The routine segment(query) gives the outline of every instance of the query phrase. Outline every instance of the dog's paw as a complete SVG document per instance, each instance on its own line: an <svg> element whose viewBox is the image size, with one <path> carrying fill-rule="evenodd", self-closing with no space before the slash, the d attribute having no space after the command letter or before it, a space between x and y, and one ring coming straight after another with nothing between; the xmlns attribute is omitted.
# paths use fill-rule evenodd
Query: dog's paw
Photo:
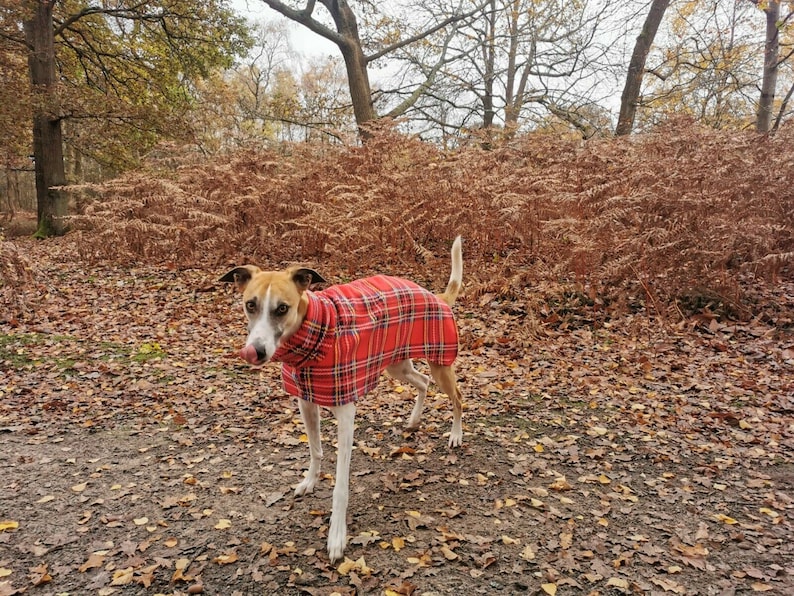
<svg viewBox="0 0 794 596"><path fill-rule="evenodd" d="M334 563L342 559L346 543L346 528L344 524L337 524L332 520L328 535L327 548L328 555L331 563Z"/></svg>
<svg viewBox="0 0 794 596"><path fill-rule="evenodd" d="M453 429L450 434L449 440L448 444L450 448L454 447L458 447L462 445L462 429L456 429L458 430Z"/></svg>
<svg viewBox="0 0 794 596"><path fill-rule="evenodd" d="M308 475L304 480L299 483L295 489L294 494L296 496L302 496L311 493L314 489L318 479L318 475Z"/></svg>

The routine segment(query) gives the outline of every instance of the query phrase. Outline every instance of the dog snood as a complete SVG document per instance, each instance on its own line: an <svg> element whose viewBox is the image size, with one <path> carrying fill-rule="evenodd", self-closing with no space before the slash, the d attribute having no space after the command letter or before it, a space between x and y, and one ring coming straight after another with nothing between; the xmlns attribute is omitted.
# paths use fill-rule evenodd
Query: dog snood
<svg viewBox="0 0 794 596"><path fill-rule="evenodd" d="M435 364L448 366L454 362L458 351L458 333L450 307L434 294L407 280L380 275L332 287L320 292L306 292L309 301L305 320L299 329L278 348L271 360L282 362L282 380L287 393L323 406L337 406L356 401L376 386L381 373L389 365L410 358L420 358Z"/></svg>

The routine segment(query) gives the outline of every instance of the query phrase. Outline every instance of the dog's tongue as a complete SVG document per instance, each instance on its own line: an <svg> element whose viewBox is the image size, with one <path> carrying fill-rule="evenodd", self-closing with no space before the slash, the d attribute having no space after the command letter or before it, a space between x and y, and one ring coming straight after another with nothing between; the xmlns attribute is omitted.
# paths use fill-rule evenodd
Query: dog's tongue
<svg viewBox="0 0 794 596"><path fill-rule="evenodd" d="M246 361L251 364L256 364L258 361L258 357L257 352L254 346L249 344L240 350L239 353L240 357Z"/></svg>

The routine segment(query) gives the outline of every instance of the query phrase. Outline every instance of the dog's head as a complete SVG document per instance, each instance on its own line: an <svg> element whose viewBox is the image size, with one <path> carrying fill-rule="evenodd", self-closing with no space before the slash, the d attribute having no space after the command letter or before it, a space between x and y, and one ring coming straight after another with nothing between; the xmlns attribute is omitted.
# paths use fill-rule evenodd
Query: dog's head
<svg viewBox="0 0 794 596"><path fill-rule="evenodd" d="M305 318L308 301L304 293L312 284L326 282L315 270L303 267L293 267L283 271L262 271L257 267L248 265L233 269L221 277L219 281L234 284L235 288L243 293L243 308L248 321L248 336L245 347L240 351L240 356L252 364L261 364L269 360L278 348L280 344L296 332Z"/></svg>

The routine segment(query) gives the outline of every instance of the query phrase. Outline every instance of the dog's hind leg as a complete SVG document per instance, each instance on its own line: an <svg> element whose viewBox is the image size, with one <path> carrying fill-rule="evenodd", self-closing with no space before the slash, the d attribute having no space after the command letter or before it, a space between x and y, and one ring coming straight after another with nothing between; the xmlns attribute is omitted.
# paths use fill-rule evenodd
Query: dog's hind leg
<svg viewBox="0 0 794 596"><path fill-rule="evenodd" d="M454 368L450 366L435 365L431 363L430 366L432 376L443 392L449 396L453 405L453 425L450 433L449 444L450 447L460 446L462 442L462 411L461 394L458 388Z"/></svg>
<svg viewBox="0 0 794 596"><path fill-rule="evenodd" d="M401 381L406 382L414 386L417 390L417 396L407 427L410 431L418 429L430 379L425 375L416 370L411 359L406 359L391 365L386 369L389 375Z"/></svg>
<svg viewBox="0 0 794 596"><path fill-rule="evenodd" d="M320 476L321 462L323 454L322 449L320 431L320 408L315 404L302 399L298 399L299 410L307 433L310 453L310 463L306 476L298 485L295 490L295 495L300 496L312 492Z"/></svg>
<svg viewBox="0 0 794 596"><path fill-rule="evenodd" d="M347 534L346 517L349 495L349 481L354 429L354 423L356 408L355 403L350 403L345 405L332 408L338 427L337 463L335 483L327 545L329 559L332 563L342 558L346 543Z"/></svg>

